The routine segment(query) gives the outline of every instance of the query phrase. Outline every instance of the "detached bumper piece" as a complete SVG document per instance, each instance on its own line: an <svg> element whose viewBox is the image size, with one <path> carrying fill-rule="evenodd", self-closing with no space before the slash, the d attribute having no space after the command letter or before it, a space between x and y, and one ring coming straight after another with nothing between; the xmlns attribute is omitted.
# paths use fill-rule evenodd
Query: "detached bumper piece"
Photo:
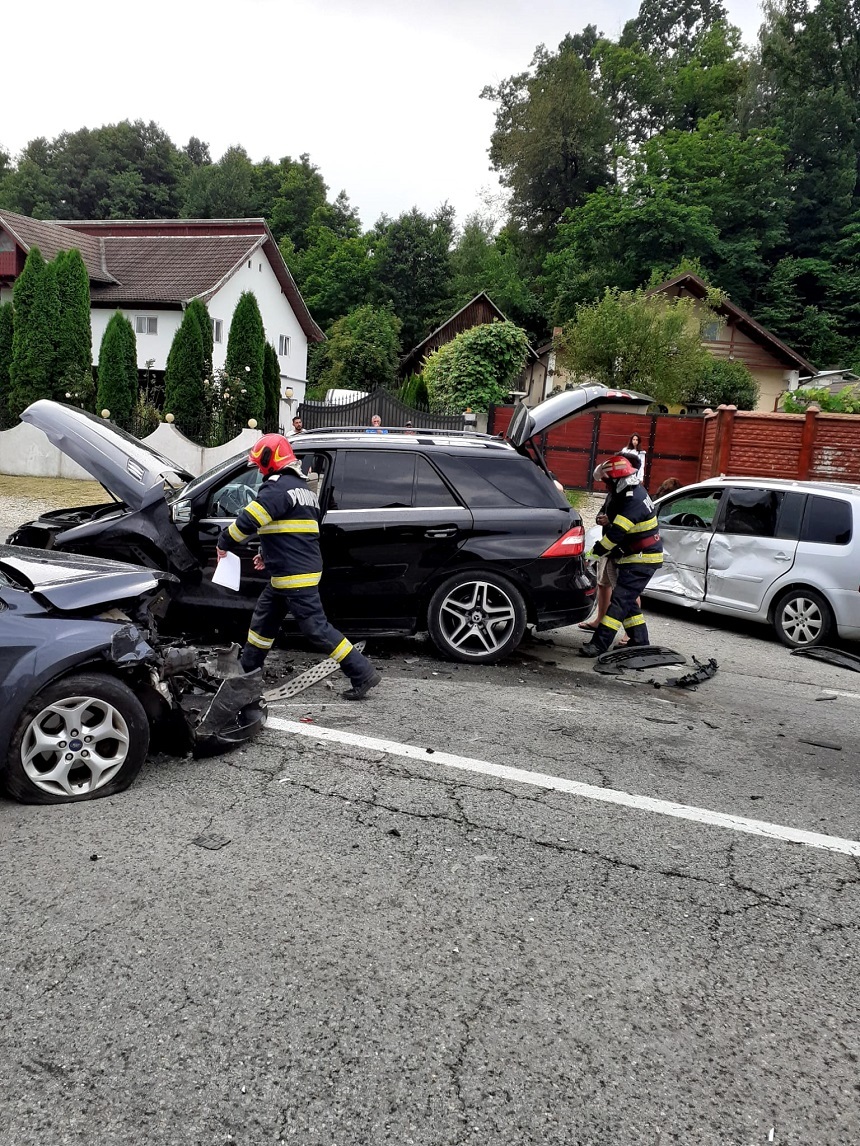
<svg viewBox="0 0 860 1146"><path fill-rule="evenodd" d="M790 655L804 657L821 661L856 672L860 672L860 657L854 654L843 651L822 646L808 648L800 648L792 650Z"/></svg>
<svg viewBox="0 0 860 1146"><path fill-rule="evenodd" d="M246 742L258 734L265 727L267 716L267 706L261 695L262 683L262 670L258 669L245 675L224 680L199 718L199 722L192 730L194 755L199 756L215 755ZM186 701L193 698L183 698L182 707L186 711Z"/></svg>
<svg viewBox="0 0 860 1146"><path fill-rule="evenodd" d="M608 675L620 675L624 669L635 669L642 670L656 667L687 664L686 656L663 646L641 645L627 647L609 651L598 656L594 664L595 671Z"/></svg>
<svg viewBox="0 0 860 1146"><path fill-rule="evenodd" d="M245 674L238 661L238 646L214 651L206 657L197 648L186 646L173 646L164 651L163 676L168 679L191 740L191 747L195 756L208 756L222 753L249 741L265 727L268 706L262 696L262 669Z"/></svg>
<svg viewBox="0 0 860 1146"><path fill-rule="evenodd" d="M697 685L713 677L718 670L718 664L715 659L711 658L705 663L699 662L694 656L693 660L696 666L695 670L666 682L668 685L688 689L695 689Z"/></svg>

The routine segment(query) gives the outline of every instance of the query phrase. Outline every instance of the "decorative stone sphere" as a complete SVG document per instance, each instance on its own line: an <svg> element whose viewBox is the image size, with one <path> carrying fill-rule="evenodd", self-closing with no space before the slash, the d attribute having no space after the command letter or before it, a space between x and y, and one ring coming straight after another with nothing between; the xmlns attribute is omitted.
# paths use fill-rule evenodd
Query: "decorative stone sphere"
<svg viewBox="0 0 860 1146"><path fill-rule="evenodd" d="M165 421L169 424L171 424L175 421L173 413L169 413L165 415Z"/></svg>
<svg viewBox="0 0 860 1146"><path fill-rule="evenodd" d="M107 409L103 409L101 412L101 417L104 419L108 419L110 416L110 411Z"/></svg>
<svg viewBox="0 0 860 1146"><path fill-rule="evenodd" d="M252 418L248 420L248 425L251 430L256 429L258 424L256 419Z"/></svg>

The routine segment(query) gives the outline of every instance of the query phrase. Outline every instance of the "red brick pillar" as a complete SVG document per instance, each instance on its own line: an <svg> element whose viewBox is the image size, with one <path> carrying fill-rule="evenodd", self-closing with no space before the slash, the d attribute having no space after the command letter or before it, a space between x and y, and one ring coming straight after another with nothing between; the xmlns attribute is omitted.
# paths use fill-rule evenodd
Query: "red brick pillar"
<svg viewBox="0 0 860 1146"><path fill-rule="evenodd" d="M711 472L710 476L715 477L728 472L730 466L731 452L736 407L721 405L717 411L717 424L715 434Z"/></svg>
<svg viewBox="0 0 860 1146"><path fill-rule="evenodd" d="M806 411L801 440L797 474L798 480L807 480L811 471L814 446L817 432L817 420L819 408L812 404Z"/></svg>

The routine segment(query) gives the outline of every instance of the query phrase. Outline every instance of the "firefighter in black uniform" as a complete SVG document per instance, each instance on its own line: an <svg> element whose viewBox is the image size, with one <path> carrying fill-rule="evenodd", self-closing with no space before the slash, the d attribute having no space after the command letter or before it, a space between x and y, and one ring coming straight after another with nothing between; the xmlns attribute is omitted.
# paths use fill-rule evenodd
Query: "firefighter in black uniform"
<svg viewBox="0 0 860 1146"><path fill-rule="evenodd" d="M636 602L663 559L662 546L653 504L641 485L638 471L627 457L615 455L595 470L595 477L601 477L609 483L612 491L606 503L605 512L609 522L602 537L587 556L594 558L608 556L617 562L618 578L607 611L590 642L580 649L580 656L595 657L608 650L622 624L629 636L629 645L647 645L649 641L646 622Z"/></svg>
<svg viewBox="0 0 860 1146"><path fill-rule="evenodd" d="M246 673L262 665L287 614L291 613L304 637L315 647L337 661L353 686L342 695L349 700L361 700L382 678L372 665L325 617L317 587L323 574L319 537L320 506L316 496L309 488L290 444L282 435L266 434L253 446L248 459L265 477L256 497L218 537L219 557L238 550L254 535L259 535L262 553L254 557L255 568L267 570L271 579L258 600L240 662Z"/></svg>

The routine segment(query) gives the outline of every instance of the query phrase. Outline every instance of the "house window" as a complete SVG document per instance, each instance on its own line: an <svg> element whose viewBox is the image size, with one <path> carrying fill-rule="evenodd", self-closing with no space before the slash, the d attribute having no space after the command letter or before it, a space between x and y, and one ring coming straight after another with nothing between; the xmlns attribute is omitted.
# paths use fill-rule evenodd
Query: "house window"
<svg viewBox="0 0 860 1146"><path fill-rule="evenodd" d="M290 355L290 336L281 335L279 338L279 348L278 353L281 357Z"/></svg>
<svg viewBox="0 0 860 1146"><path fill-rule="evenodd" d="M135 330L136 334L156 335L158 332L157 326L158 320L157 316L139 315L135 317Z"/></svg>
<svg viewBox="0 0 860 1146"><path fill-rule="evenodd" d="M712 321L704 324L702 331L702 341L713 342L718 340L719 333L721 325L719 321Z"/></svg>
<svg viewBox="0 0 860 1146"><path fill-rule="evenodd" d="M223 321L218 319L211 319L213 338L213 343L221 343L223 340Z"/></svg>

